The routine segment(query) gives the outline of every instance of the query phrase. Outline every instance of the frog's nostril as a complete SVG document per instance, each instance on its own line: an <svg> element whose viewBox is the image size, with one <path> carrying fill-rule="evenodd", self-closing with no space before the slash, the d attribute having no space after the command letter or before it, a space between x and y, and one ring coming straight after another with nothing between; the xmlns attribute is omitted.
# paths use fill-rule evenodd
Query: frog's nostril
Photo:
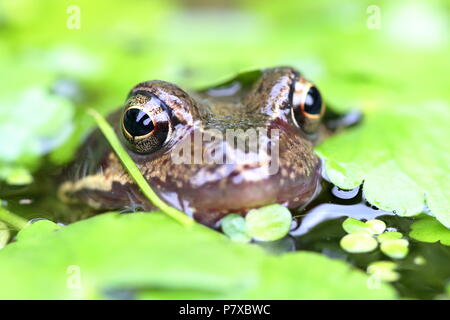
<svg viewBox="0 0 450 320"><path fill-rule="evenodd" d="M142 136L148 134L154 130L154 125L152 120L148 114L141 110L136 108L130 108L125 112L123 120L123 124L125 129L131 136L136 137Z"/></svg>

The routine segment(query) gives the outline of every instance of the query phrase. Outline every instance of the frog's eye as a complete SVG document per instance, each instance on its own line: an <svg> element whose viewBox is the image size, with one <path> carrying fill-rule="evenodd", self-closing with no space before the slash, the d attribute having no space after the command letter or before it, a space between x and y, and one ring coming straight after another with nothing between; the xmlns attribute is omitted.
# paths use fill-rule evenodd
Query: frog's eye
<svg viewBox="0 0 450 320"><path fill-rule="evenodd" d="M127 141L130 148L137 153L150 153L160 149L169 136L171 130L170 119L165 106L162 101L155 97L149 97L135 96L130 99L128 105L123 113L121 124L123 135ZM145 104L134 104L137 102L141 102L144 98Z"/></svg>
<svg viewBox="0 0 450 320"><path fill-rule="evenodd" d="M293 120L295 124L309 134L315 133L319 127L321 118L325 111L325 107L320 93L317 87L303 78L301 78L295 85L292 101L292 110Z"/></svg>
<svg viewBox="0 0 450 320"><path fill-rule="evenodd" d="M306 95L305 100L302 106L303 110L306 116L318 116L322 113L323 105L321 96L318 90L315 86L311 86L313 87L310 87Z"/></svg>
<svg viewBox="0 0 450 320"><path fill-rule="evenodd" d="M139 137L147 135L151 133L155 128L152 118L144 111L138 108L130 108L126 110L123 119L123 126L126 131L130 136L135 137Z"/></svg>

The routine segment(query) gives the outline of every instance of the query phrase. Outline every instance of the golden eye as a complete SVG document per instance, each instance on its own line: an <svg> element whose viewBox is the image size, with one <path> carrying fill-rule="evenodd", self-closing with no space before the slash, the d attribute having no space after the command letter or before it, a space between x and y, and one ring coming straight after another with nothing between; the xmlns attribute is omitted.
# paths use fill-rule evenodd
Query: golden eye
<svg viewBox="0 0 450 320"><path fill-rule="evenodd" d="M123 117L123 126L126 131L129 135L133 137L137 137L144 136L152 132L155 128L152 118L145 112L139 108L133 107L126 110Z"/></svg>
<svg viewBox="0 0 450 320"><path fill-rule="evenodd" d="M295 83L294 92L292 98L292 114L294 123L305 132L309 134L313 134L318 130L322 116L325 110L325 106L320 93L316 86L302 77Z"/></svg>
<svg viewBox="0 0 450 320"><path fill-rule="evenodd" d="M167 139L171 132L171 122L167 107L163 102L154 96L149 96L138 95L130 97L125 110L123 113L121 124L123 135L127 142L130 149L138 153L144 154L154 152L161 148Z"/></svg>

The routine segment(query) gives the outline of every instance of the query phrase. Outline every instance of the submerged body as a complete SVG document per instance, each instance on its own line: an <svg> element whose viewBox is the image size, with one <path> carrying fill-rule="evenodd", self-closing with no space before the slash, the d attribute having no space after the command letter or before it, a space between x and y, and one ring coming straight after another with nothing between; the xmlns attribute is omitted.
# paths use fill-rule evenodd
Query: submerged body
<svg viewBox="0 0 450 320"><path fill-rule="evenodd" d="M109 119L135 162L150 185L164 201L192 216L201 223L212 225L227 213L245 214L249 209L273 203L280 203L289 207L298 207L309 202L317 192L320 180L321 161L314 153L313 147L319 136L324 107L320 94L314 85L292 68L280 67L244 73L222 85L189 94L173 84L161 81L151 81L138 84L131 91L123 108L112 114ZM97 130L90 137L81 149L70 179L62 184L59 191L62 198L69 201L81 201L98 210L133 208L152 209L152 205L139 191L104 138Z"/></svg>

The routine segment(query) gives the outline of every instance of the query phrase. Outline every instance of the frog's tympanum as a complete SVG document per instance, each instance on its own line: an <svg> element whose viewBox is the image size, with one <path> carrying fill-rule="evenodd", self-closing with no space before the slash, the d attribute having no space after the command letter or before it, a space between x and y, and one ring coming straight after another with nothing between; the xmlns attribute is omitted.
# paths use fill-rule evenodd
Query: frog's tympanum
<svg viewBox="0 0 450 320"><path fill-rule="evenodd" d="M171 83L160 81L150 81L137 84L130 92L123 107L108 118L131 156L152 188L164 201L192 216L201 223L212 225L227 213L245 213L250 209L277 202L290 207L299 207L309 202L318 191L321 174L321 162L313 151L313 146L320 138L320 132L324 131L321 121L325 111L323 100L316 86L294 69L287 66L244 73L221 85L194 92L188 92ZM98 210L133 208L152 209L152 205L139 191L102 135L97 131L92 134L80 151L69 181L63 182L59 191L63 199L82 202Z"/></svg>

